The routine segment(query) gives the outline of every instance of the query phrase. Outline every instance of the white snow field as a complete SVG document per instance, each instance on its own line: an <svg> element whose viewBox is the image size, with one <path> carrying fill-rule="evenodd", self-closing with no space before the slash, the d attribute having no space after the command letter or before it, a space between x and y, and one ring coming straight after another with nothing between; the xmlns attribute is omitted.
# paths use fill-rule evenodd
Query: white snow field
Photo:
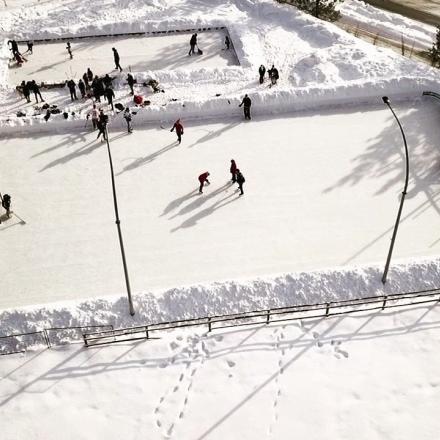
<svg viewBox="0 0 440 440"><path fill-rule="evenodd" d="M281 117L257 117L244 123L242 117L205 124L188 123L180 147L174 133L156 128L139 128L131 135L118 131L110 134L121 220L133 292L213 281L245 279L274 274L384 261L396 215L404 178L403 146L400 131L389 109L382 104L375 108L300 114ZM66 135L39 136L3 140L0 152L0 171L14 197L14 209L19 216L1 225L2 243L8 251L8 257L0 267L1 287L9 294L0 296L0 308L5 308L124 292L124 282L113 208L107 151L104 144L96 140L96 133L73 132ZM438 202L439 184L438 139L440 106L431 98L394 104L406 131L411 157L411 179L394 257L411 258L439 254L440 238L434 233L440 226ZM245 194L242 198L230 181L230 159L235 159L246 177ZM197 176L209 170L211 183L199 196Z"/></svg>
<svg viewBox="0 0 440 440"><path fill-rule="evenodd" d="M204 51L203 55L196 55L188 56L191 33L180 33L168 35L90 38L77 40L71 40L73 59L71 60L66 49L66 41L49 43L45 42L35 43L32 55L25 55L28 61L19 68L10 68L9 73L9 82L13 85L19 84L23 80L34 79L38 82L62 82L72 78L80 79L88 67L92 67L93 73L100 76L110 72L114 67L112 47L116 48L121 58L120 64L125 71L138 72L168 69L195 69L215 67L219 68L238 64L233 49L225 50L224 43L226 32L221 30L209 32L198 32L198 46ZM23 53L27 47L20 45L20 49Z"/></svg>
<svg viewBox="0 0 440 440"><path fill-rule="evenodd" d="M134 439L222 440L226 438L244 440L299 439L378 440L388 439L411 440L436 440L440 429L438 410L440 383L438 375L440 360L438 355L440 308L420 306L403 311L338 317L214 331L210 333L176 331L161 335L162 339L91 348L73 345L21 355L3 357L0 363L0 419L2 423L2 440L43 439L47 440Z"/></svg>

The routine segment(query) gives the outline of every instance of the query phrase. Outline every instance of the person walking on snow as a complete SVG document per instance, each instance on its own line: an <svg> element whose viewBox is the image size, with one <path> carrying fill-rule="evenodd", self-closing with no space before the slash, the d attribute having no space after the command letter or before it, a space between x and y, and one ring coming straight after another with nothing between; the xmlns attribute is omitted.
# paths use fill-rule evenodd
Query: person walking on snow
<svg viewBox="0 0 440 440"><path fill-rule="evenodd" d="M127 78L127 82L130 88L131 94L132 95L134 95L134 85L135 81L133 75L132 77L131 73L128 73Z"/></svg>
<svg viewBox="0 0 440 440"><path fill-rule="evenodd" d="M69 89L71 98L72 102L73 101L78 99L76 93L76 84L74 80L73 79L69 79L71 80L67 81L67 85Z"/></svg>
<svg viewBox="0 0 440 440"><path fill-rule="evenodd" d="M90 68L88 68L86 74L87 74L88 82L91 83L93 81L94 77L93 73Z"/></svg>
<svg viewBox="0 0 440 440"><path fill-rule="evenodd" d="M82 98L85 98L86 94L86 86L83 80L81 78L78 83L78 87L80 91Z"/></svg>
<svg viewBox="0 0 440 440"><path fill-rule="evenodd" d="M123 69L122 68L120 65L120 57L116 49L117 48L112 48L113 53L114 57L115 68L116 70L119 69L121 73Z"/></svg>
<svg viewBox="0 0 440 440"><path fill-rule="evenodd" d="M179 145L181 142L181 138L184 133L184 129L180 119L178 119L174 124L170 132L173 132L175 128L176 132Z"/></svg>
<svg viewBox="0 0 440 440"><path fill-rule="evenodd" d="M250 112L251 104L251 100L248 96L246 93L239 107L243 106L244 110L244 115L245 119L251 119Z"/></svg>
<svg viewBox="0 0 440 440"><path fill-rule="evenodd" d="M29 83L27 83L23 80L21 84L21 89L24 97L27 101L28 103L31 102L30 96L30 92Z"/></svg>
<svg viewBox="0 0 440 440"><path fill-rule="evenodd" d="M266 69L264 65L260 65L259 70L259 82L261 85L264 81L264 76L266 72Z"/></svg>
<svg viewBox="0 0 440 440"><path fill-rule="evenodd" d="M132 133L133 130L132 129L131 123L132 119L132 115L128 106L127 108L126 106L123 116L127 124L127 127L128 133Z"/></svg>
<svg viewBox="0 0 440 440"><path fill-rule="evenodd" d="M279 74L278 69L275 68L273 64L271 68L271 69L268 70L268 73L271 80L271 84L270 87L271 87L276 84L278 79L279 79Z"/></svg>
<svg viewBox="0 0 440 440"><path fill-rule="evenodd" d="M84 83L86 88L89 87L89 81L88 77L87 72L85 72L82 77Z"/></svg>
<svg viewBox="0 0 440 440"><path fill-rule="evenodd" d="M33 45L34 45L33 41L29 40L28 42L27 40L27 49L25 53L33 54Z"/></svg>
<svg viewBox="0 0 440 440"><path fill-rule="evenodd" d="M243 184L245 183L245 179L243 175L238 168L236 171L236 180L238 184L240 192L240 196L244 194L243 189Z"/></svg>
<svg viewBox="0 0 440 440"><path fill-rule="evenodd" d="M203 192L202 190L205 183L209 185L210 183L208 179L208 176L211 174L208 172L203 172L198 178L200 184L199 189L199 193L202 194Z"/></svg>
<svg viewBox="0 0 440 440"><path fill-rule="evenodd" d="M197 44L197 33L196 33L192 35L190 41L190 50L188 54L190 57L193 54L195 54L195 47Z"/></svg>
<svg viewBox="0 0 440 440"><path fill-rule="evenodd" d="M230 172L232 176L232 183L236 183L236 180L237 166L235 162L236 161L232 159L231 161Z"/></svg>
<svg viewBox="0 0 440 440"><path fill-rule="evenodd" d="M70 55L70 59L73 59L73 55L71 50L71 46L70 42L67 42L66 48L69 55Z"/></svg>

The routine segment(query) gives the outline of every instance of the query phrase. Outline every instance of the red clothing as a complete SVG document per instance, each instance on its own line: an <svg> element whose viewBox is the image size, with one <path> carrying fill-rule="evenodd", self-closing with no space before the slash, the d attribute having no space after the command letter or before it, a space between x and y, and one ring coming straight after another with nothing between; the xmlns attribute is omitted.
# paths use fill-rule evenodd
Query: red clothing
<svg viewBox="0 0 440 440"><path fill-rule="evenodd" d="M232 174L236 174L237 166L234 160L232 160L231 163L230 171Z"/></svg>
<svg viewBox="0 0 440 440"><path fill-rule="evenodd" d="M202 174L198 177L200 183L203 183L208 180L209 172L206 172Z"/></svg>
<svg viewBox="0 0 440 440"><path fill-rule="evenodd" d="M180 121L176 121L173 127L173 131L175 129L177 134L183 134L183 126Z"/></svg>

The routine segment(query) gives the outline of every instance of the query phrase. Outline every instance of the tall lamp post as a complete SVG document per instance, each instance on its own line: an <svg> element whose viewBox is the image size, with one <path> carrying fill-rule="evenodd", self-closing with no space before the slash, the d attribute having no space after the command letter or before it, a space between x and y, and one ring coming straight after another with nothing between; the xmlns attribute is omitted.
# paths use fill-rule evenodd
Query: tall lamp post
<svg viewBox="0 0 440 440"><path fill-rule="evenodd" d="M115 222L117 226L119 240L122 258L125 278L126 285L128 298L129 308L129 312L132 317L135 313L131 295L131 291L126 260L121 229L118 208L114 175L112 159L109 142L108 130L106 125L105 130L106 140L108 152L111 174L112 185L114 206L116 221Z"/></svg>
<svg viewBox="0 0 440 440"><path fill-rule="evenodd" d="M390 109L398 124L402 135L405 149L406 163L406 169L404 189L403 189L398 212L395 224L390 246L387 259L382 278L382 283L385 284L394 246L401 215L406 194L407 194L407 190L409 178L409 157L407 143L405 135L401 124L390 104L390 101L388 97L384 96L383 101Z"/></svg>

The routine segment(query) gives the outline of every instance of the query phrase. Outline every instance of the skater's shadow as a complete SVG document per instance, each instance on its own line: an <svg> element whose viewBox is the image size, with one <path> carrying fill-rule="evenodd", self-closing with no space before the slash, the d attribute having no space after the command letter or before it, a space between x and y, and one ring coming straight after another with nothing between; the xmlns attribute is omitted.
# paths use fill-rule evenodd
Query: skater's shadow
<svg viewBox="0 0 440 440"><path fill-rule="evenodd" d="M101 144L94 140L79 149L61 158L55 160L51 162L42 168L39 172L42 172L57 165L64 164L80 156L84 155L89 154L95 150L95 149L99 148Z"/></svg>
<svg viewBox="0 0 440 440"><path fill-rule="evenodd" d="M14 220L14 215L11 211L11 217L8 217L5 212L3 215L0 215L0 231L3 231L11 227L18 225L22 225L22 226L26 225L26 222L17 216L15 216L16 221L10 224L9 223Z"/></svg>
<svg viewBox="0 0 440 440"><path fill-rule="evenodd" d="M237 200L240 196L234 192L219 200L210 206L200 211L186 220L179 226L175 228L171 229L171 232L175 232L180 229L187 228L191 227L196 225L198 221L199 221L205 217L212 214L217 210L224 207L233 202ZM232 198L235 194L237 196Z"/></svg>
<svg viewBox="0 0 440 440"><path fill-rule="evenodd" d="M142 157L137 159L131 163L125 166L122 171L121 171L116 175L120 175L127 171L130 171L144 165L145 164L151 162L157 158L159 156L178 146L179 145L177 141L175 141L168 145L167 145L159 150L145 157Z"/></svg>
<svg viewBox="0 0 440 440"><path fill-rule="evenodd" d="M214 191L209 193L205 195L200 195L196 200L180 209L177 213L170 217L170 220L175 218L178 216L183 215L192 211L198 208L203 204L207 202L221 193L231 186L230 181Z"/></svg>
<svg viewBox="0 0 440 440"><path fill-rule="evenodd" d="M241 124L241 121L236 121L219 129L214 131L210 131L205 135L192 144L187 147L191 148L199 144L201 144L209 141L223 134L224 132L229 130Z"/></svg>
<svg viewBox="0 0 440 440"><path fill-rule="evenodd" d="M174 200L168 204L161 215L161 217L164 216L179 206L187 200L197 195L197 191L195 188L194 190L187 194Z"/></svg>

